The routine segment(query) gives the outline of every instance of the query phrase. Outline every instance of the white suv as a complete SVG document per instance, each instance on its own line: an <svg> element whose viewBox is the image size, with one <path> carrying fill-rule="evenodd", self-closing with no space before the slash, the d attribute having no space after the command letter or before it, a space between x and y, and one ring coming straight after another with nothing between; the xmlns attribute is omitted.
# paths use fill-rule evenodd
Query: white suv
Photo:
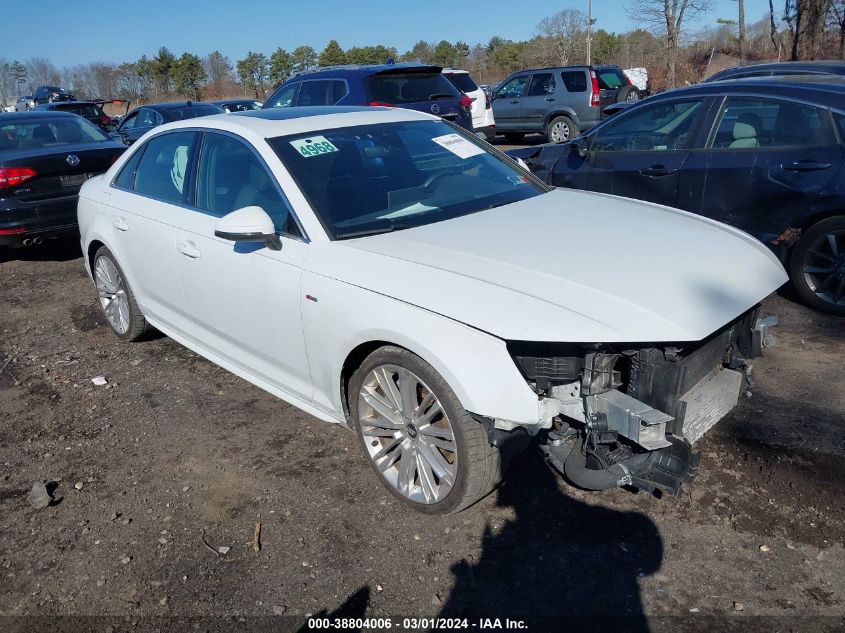
<svg viewBox="0 0 845 633"><path fill-rule="evenodd" d="M471 112L473 130L479 135L491 141L495 136L495 125L494 116L489 95L482 90L474 81L468 71L449 68L444 68L442 72L457 88L472 99Z"/></svg>

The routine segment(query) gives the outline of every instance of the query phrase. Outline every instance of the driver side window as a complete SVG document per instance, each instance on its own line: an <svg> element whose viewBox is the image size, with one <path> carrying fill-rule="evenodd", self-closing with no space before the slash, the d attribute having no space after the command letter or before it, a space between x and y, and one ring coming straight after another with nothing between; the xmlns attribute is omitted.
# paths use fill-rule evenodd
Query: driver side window
<svg viewBox="0 0 845 633"><path fill-rule="evenodd" d="M120 131L124 131L132 129L136 126L138 119L138 112L133 112L125 119L119 127Z"/></svg>
<svg viewBox="0 0 845 633"><path fill-rule="evenodd" d="M591 148L594 152L635 151L668 151L681 149L686 146L690 130L703 102L702 100L686 100L674 102L653 104L649 107L639 108L628 116L622 113L618 119L607 124L594 136Z"/></svg>
<svg viewBox="0 0 845 633"><path fill-rule="evenodd" d="M526 84L529 76L526 75L514 78L501 87L498 92L498 97L507 98L516 98L522 96Z"/></svg>

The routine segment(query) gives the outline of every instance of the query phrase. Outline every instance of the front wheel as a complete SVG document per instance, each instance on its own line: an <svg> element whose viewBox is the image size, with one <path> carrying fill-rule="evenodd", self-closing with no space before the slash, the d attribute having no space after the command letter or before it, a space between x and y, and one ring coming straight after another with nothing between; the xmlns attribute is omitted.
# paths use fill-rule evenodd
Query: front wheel
<svg viewBox="0 0 845 633"><path fill-rule="evenodd" d="M790 278L797 292L809 306L821 311L845 317L845 216L827 218L808 229L794 247L790 258L789 267Z"/></svg>
<svg viewBox="0 0 845 633"><path fill-rule="evenodd" d="M112 330L122 341L135 341L148 333L151 329L139 308L123 272L110 251L107 247L101 246L95 254L93 270L94 279L101 308Z"/></svg>
<svg viewBox="0 0 845 633"><path fill-rule="evenodd" d="M457 397L439 373L423 360L408 350L386 345L372 353L352 376L349 386L350 411L361 443L369 462L381 481L393 495L420 512L431 514L447 514L463 510L490 492L500 477L499 451L489 443L485 430L461 405Z"/></svg>
<svg viewBox="0 0 845 633"><path fill-rule="evenodd" d="M574 138L578 135L578 128L570 118L566 116L560 116L553 119L550 123L548 129L548 139L550 143L558 143L565 142Z"/></svg>

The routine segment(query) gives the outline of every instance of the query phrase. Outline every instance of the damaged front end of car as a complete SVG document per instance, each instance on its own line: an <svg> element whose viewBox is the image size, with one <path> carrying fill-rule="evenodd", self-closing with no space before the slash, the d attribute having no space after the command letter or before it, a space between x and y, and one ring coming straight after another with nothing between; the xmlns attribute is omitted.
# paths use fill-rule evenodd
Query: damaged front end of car
<svg viewBox="0 0 845 633"><path fill-rule="evenodd" d="M695 477L700 455L693 451L693 444L735 407L741 395L749 392L753 385L751 360L761 354L762 348L775 344L769 328L776 323L776 317L759 318L756 307L707 337L697 342L604 344L508 342L509 351L526 380L538 394L552 424L542 435L541 447L551 465L579 487L592 490L629 486L642 490L677 494L682 484Z"/></svg>

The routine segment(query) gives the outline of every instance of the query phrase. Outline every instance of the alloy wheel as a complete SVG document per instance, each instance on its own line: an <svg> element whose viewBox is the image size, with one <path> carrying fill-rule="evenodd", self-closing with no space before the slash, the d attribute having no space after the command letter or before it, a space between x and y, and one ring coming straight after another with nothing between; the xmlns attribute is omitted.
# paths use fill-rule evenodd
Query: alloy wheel
<svg viewBox="0 0 845 633"><path fill-rule="evenodd" d="M633 101L637 101L641 98L638 92L634 90L631 90L626 97L626 101L633 102Z"/></svg>
<svg viewBox="0 0 845 633"><path fill-rule="evenodd" d="M102 256L97 259L95 266L95 282L101 306L111 327L119 334L124 334L129 330L130 322L129 300L124 282L114 263L107 256Z"/></svg>
<svg viewBox="0 0 845 633"><path fill-rule="evenodd" d="M845 305L845 231L833 231L822 235L815 241L806 253L803 264L803 270L805 282L812 292L823 301L835 305Z"/></svg>
<svg viewBox="0 0 845 633"><path fill-rule="evenodd" d="M458 450L453 429L439 398L416 374L399 365L385 364L376 367L366 375L359 392L358 407L358 420L368 456L387 483L408 500L422 504L432 504L442 501L454 487L458 471Z"/></svg>

